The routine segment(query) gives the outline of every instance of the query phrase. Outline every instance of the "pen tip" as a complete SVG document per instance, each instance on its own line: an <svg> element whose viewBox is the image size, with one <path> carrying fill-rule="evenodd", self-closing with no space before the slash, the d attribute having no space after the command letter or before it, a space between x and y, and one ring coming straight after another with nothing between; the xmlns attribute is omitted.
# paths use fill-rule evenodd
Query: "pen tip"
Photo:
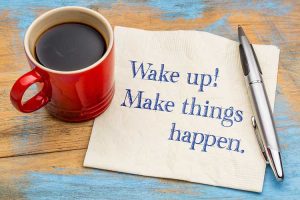
<svg viewBox="0 0 300 200"><path fill-rule="evenodd" d="M238 27L238 35L241 36L245 36L245 34L243 29L239 24Z"/></svg>
<svg viewBox="0 0 300 200"><path fill-rule="evenodd" d="M245 34L243 29L239 24L238 26L238 36L240 43L241 41L241 37L244 36L245 36Z"/></svg>

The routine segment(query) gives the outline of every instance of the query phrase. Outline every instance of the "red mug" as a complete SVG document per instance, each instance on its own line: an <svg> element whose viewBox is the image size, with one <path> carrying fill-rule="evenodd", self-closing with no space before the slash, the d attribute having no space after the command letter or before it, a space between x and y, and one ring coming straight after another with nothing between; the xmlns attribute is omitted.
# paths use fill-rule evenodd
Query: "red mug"
<svg viewBox="0 0 300 200"><path fill-rule="evenodd" d="M12 103L17 110L27 113L37 110L45 106L49 113L57 118L65 121L76 122L85 121L94 118L104 112L109 105L113 97L114 91L114 41L112 28L108 21L101 15L95 11L86 8L70 6L71 7L63 7L51 10L38 17L30 26L27 31L24 40L25 52L30 66L32 70L19 78L14 84L11 90L10 97ZM77 22L86 24L91 26L100 32L104 38L107 46L105 54L95 63L90 66L74 71L60 71L47 68L40 64L35 57L35 43L41 34L53 26L68 22ZM22 104L22 98L26 90L34 83L39 83L40 91L30 99Z"/></svg>

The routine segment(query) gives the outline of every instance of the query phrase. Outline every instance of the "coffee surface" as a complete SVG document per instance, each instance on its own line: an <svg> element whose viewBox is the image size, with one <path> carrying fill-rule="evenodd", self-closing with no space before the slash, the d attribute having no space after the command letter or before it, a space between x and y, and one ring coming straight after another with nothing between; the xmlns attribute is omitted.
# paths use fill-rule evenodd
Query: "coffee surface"
<svg viewBox="0 0 300 200"><path fill-rule="evenodd" d="M96 30L90 26L84 24L78 23L63 23L65 24L60 24L53 27L44 32L36 42L35 51L38 62L44 66L48 68L60 71L69 71L78 70L87 67L91 65L100 59L104 54L106 50L106 44L104 39L102 35Z"/></svg>

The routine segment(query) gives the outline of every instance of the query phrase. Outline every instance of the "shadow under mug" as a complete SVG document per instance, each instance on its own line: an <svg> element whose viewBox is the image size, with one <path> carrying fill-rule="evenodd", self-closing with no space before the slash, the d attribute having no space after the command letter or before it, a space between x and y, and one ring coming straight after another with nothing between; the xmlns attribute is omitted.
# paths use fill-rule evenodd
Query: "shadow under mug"
<svg viewBox="0 0 300 200"><path fill-rule="evenodd" d="M25 52L32 70L19 78L14 84L11 90L10 97L11 101L15 108L22 112L28 113L39 109L45 106L49 113L57 118L65 121L76 122L85 121L94 118L104 112L109 105L113 97L114 91L114 47L113 31L111 26L107 20L101 15L95 11L91 10L87 8L70 6L71 7L63 7L51 10L38 17L30 26L27 31L24 40ZM77 22L86 24L91 26L101 33L105 40L107 49L104 55L95 63L90 66L74 71L60 71L47 68L40 64L35 57L35 44L40 35L52 26L68 22ZM21 101L26 90L33 84L40 82L40 91L30 99L24 103Z"/></svg>

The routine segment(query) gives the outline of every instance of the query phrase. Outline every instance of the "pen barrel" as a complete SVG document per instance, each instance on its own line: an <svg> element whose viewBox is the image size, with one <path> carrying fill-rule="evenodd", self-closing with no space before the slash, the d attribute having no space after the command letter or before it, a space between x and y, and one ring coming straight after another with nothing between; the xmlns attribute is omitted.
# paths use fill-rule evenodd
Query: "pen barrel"
<svg viewBox="0 0 300 200"><path fill-rule="evenodd" d="M239 48L240 52L241 63L243 68L243 72L248 86L248 93L250 97L252 106L252 110L254 114L254 120L252 116L252 124L255 130L258 134L258 141L263 148L263 154L270 165L273 171L275 176L278 181L283 181L284 176L281 158L275 126L271 108L263 82L261 69L253 47L250 43L240 25L238 28L240 44Z"/></svg>
<svg viewBox="0 0 300 200"><path fill-rule="evenodd" d="M267 147L273 150L280 151L278 143L277 135L274 121L271 108L263 82L253 82L249 84L250 96L253 111L257 126L258 129L263 143L266 151L267 151Z"/></svg>

